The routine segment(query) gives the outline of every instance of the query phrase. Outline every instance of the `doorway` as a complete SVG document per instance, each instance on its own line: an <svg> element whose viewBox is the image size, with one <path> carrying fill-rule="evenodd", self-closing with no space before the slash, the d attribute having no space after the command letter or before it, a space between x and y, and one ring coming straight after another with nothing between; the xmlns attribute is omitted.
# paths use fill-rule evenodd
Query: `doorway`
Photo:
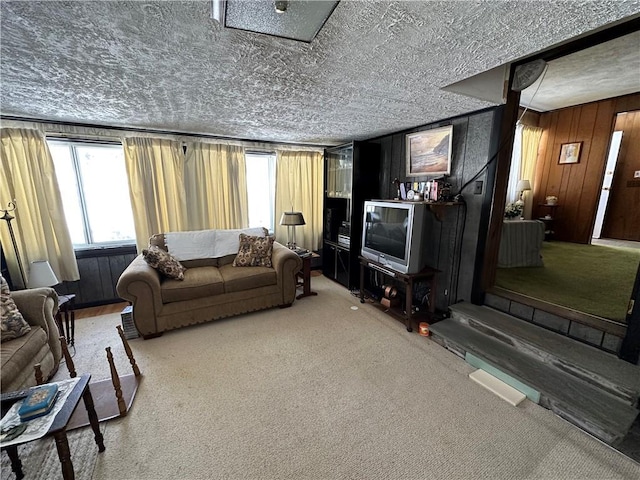
<svg viewBox="0 0 640 480"><path fill-rule="evenodd" d="M601 188L592 237L592 244L594 239L600 239L604 220L608 204L610 193L610 189L612 184L623 134L623 131L615 130L612 135L611 141Z"/></svg>
<svg viewBox="0 0 640 480"><path fill-rule="evenodd" d="M635 111L621 112L616 115L607 165L604 173L598 215L603 208L601 231L597 233L598 221L597 215L593 237L626 241L640 242L640 210L636 207L640 202L640 109Z"/></svg>

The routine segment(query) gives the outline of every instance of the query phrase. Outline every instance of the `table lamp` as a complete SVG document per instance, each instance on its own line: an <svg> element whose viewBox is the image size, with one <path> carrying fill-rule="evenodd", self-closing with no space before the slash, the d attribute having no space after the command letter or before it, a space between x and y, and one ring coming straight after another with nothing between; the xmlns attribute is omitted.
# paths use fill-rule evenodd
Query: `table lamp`
<svg viewBox="0 0 640 480"><path fill-rule="evenodd" d="M301 225L306 225L302 212L283 212L280 222L280 225L286 225L288 230L288 238L287 247L294 250L296 249L295 227Z"/></svg>
<svg viewBox="0 0 640 480"><path fill-rule="evenodd" d="M530 191L531 189L530 181L528 180L519 180L519 181L517 185L516 190L520 192L520 199L523 200L523 195L524 191Z"/></svg>
<svg viewBox="0 0 640 480"><path fill-rule="evenodd" d="M29 288L50 287L60 283L58 279L53 271L51 266L47 260L43 260L41 261L35 261L31 263L27 287Z"/></svg>

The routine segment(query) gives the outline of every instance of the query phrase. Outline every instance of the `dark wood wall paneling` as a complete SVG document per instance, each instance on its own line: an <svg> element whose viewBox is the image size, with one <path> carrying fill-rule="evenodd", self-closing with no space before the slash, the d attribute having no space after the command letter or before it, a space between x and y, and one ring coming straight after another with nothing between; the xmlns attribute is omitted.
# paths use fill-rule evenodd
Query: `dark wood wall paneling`
<svg viewBox="0 0 640 480"><path fill-rule="evenodd" d="M79 308L122 301L118 296L115 290L115 286L121 274L136 256L135 247L130 247L124 247L79 251L76 254L80 276L80 280L75 282L65 282L55 287L59 294L76 294L75 304Z"/></svg>
<svg viewBox="0 0 640 480"><path fill-rule="evenodd" d="M422 244L423 254L427 255L429 265L441 270L437 277L436 308L444 311L448 306L461 300L470 301L473 281L483 196L473 194L474 182L462 192L467 206L453 206L443 207L440 221L431 213L428 217L429 234ZM407 134L453 124L452 170L446 181L452 184L452 191L458 193L461 187L479 171L489 159L489 151L493 126L495 119L495 109L474 114L370 140L381 145L380 191L383 199L390 199L396 197L396 190L392 182L396 177L401 181L425 181L429 178L406 178L406 144L405 139ZM477 178L486 186L486 171Z"/></svg>
<svg viewBox="0 0 640 480"><path fill-rule="evenodd" d="M541 114L539 125L544 130L541 140L536 171L533 200L534 204L533 212L534 218L543 216L549 212L539 205L545 203L545 197L551 195L557 196L559 205L556 209L554 226L555 238L559 240L585 244L590 242L610 140L617 113L640 108L640 94L634 94L563 109ZM579 164L558 164L562 143L582 142Z"/></svg>

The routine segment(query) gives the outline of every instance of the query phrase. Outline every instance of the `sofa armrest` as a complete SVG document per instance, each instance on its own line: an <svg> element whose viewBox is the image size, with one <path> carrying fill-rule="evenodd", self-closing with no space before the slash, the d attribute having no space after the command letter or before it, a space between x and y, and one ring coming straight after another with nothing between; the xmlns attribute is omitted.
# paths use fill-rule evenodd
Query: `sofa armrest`
<svg viewBox="0 0 640 480"><path fill-rule="evenodd" d="M58 312L58 296L54 288L44 287L11 292L11 297L14 301L18 309L26 321L32 326L39 326L47 333L49 346L53 354L56 364L62 356L62 349L59 339L61 335L55 321L55 316Z"/></svg>
<svg viewBox="0 0 640 480"><path fill-rule="evenodd" d="M138 255L122 273L116 285L116 290L119 296L133 305L133 319L137 329L142 335L149 335L157 332L156 317L162 309L161 284L161 278L159 272L147 264L142 255Z"/></svg>
<svg viewBox="0 0 640 480"><path fill-rule="evenodd" d="M303 265L302 259L295 253L288 248L278 242L274 242L272 256L272 267L277 271L278 284L281 285L283 296L283 304L289 304L294 301L297 287L297 274L301 269Z"/></svg>

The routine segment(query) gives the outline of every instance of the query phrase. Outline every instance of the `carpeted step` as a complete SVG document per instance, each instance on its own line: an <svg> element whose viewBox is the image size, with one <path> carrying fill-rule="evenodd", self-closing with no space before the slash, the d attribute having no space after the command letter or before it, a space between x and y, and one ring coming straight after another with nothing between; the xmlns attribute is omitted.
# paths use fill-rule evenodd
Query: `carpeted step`
<svg viewBox="0 0 640 480"><path fill-rule="evenodd" d="M611 394L620 398L631 406L637 406L640 395L640 366L630 364L606 352L485 306L479 306L463 302L450 306L453 319L507 344L552 366L606 391Z"/></svg>
<svg viewBox="0 0 640 480"><path fill-rule="evenodd" d="M639 413L637 409L627 404L618 398L596 387L529 355L524 353L502 341L452 319L447 319L430 326L433 340L462 356L469 352L510 376L540 392L540 404L603 441L614 446L623 439Z"/></svg>

